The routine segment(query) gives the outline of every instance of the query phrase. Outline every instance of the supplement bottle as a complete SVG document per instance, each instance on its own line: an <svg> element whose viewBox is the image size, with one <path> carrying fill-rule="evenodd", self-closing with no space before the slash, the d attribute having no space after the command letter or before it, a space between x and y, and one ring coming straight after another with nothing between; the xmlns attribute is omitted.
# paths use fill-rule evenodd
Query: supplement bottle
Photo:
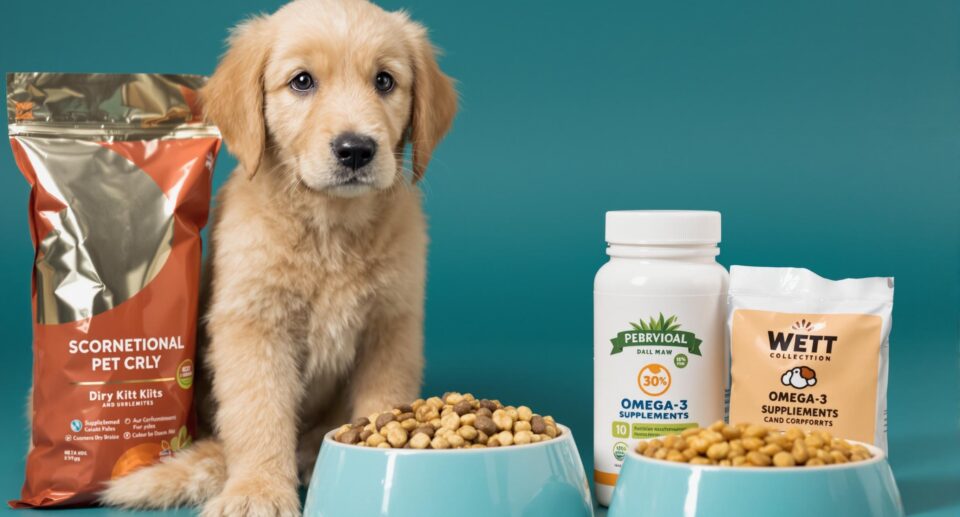
<svg viewBox="0 0 960 517"><path fill-rule="evenodd" d="M719 252L721 215L715 211L611 211L606 214L607 263L596 274L594 296L594 475L598 503L608 506L624 458L639 440L680 432L687 427L705 426L724 418L727 378L724 326L728 273L715 259Z"/></svg>

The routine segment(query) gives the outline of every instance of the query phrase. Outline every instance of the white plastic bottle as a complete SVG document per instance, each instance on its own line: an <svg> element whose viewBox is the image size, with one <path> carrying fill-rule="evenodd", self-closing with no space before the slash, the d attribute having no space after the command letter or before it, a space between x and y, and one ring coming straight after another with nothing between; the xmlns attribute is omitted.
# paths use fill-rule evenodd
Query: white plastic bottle
<svg viewBox="0 0 960 517"><path fill-rule="evenodd" d="M725 313L728 273L715 260L720 240L720 213L705 211L614 211L606 213L606 238L610 259L596 274L594 297L594 371L595 393L594 418L594 476L598 503L608 506L625 455L639 440L682 431L685 427L705 426L724 417L726 388Z"/></svg>

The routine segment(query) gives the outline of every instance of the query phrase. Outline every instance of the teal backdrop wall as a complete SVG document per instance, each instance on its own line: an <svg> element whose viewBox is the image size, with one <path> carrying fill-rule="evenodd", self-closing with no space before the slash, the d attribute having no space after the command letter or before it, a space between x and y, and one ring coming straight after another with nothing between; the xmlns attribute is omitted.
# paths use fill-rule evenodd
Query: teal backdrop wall
<svg viewBox="0 0 960 517"><path fill-rule="evenodd" d="M887 275L896 277L889 411L892 462L910 514L953 515L960 513L960 86L960 3L953 1L758 1L620 2L384 0L387 9L405 8L429 27L435 43L446 51L441 67L458 80L463 103L453 131L439 149L422 186L431 227L426 332L426 393L457 389L539 407L571 425L590 470L592 402L592 278L604 259L603 212L612 209L714 209L723 212L723 264L804 266L830 278ZM277 0L63 1L12 2L4 7L0 71L212 72L230 27L251 13L275 10ZM26 220L28 189L8 151L0 151L0 327L5 335L0 350L0 408L5 416L0 436L0 497L17 496L27 435L22 405L31 378L30 279L32 252ZM215 183L221 184L236 162L224 154L217 167Z"/></svg>

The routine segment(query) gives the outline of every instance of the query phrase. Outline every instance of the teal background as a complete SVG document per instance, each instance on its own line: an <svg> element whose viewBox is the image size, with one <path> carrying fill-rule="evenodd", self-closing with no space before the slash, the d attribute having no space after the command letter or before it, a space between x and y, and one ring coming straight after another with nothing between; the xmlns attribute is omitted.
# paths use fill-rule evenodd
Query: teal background
<svg viewBox="0 0 960 517"><path fill-rule="evenodd" d="M954 516L960 513L960 153L960 6L956 1L634 2L487 1L389 0L387 9L405 8L430 27L435 43L447 51L441 66L460 81L462 107L452 132L439 149L423 184L431 230L426 332L426 393L456 389L534 406L571 425L590 470L592 403L592 277L604 260L603 212L610 209L677 208L714 209L723 212L722 264L805 266L827 277L891 275L897 277L889 388L891 460L909 514ZM274 10L280 1L130 1L14 2L4 5L0 71L212 72L228 28L252 12ZM28 435L21 405L30 381L30 276L32 257L26 218L28 188L6 150L0 153L0 286L0 327L5 331L0 353L0 405L6 418L0 434L0 497L17 496ZM216 184L224 180L236 162L224 155L217 167Z"/></svg>

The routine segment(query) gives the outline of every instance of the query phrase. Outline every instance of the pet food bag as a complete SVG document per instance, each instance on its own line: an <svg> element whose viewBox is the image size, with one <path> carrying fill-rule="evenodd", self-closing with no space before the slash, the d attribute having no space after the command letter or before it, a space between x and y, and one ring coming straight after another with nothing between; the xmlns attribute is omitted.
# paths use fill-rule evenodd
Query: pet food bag
<svg viewBox="0 0 960 517"><path fill-rule="evenodd" d="M29 221L35 256L32 285L33 337L32 437L21 498L10 503L14 508L91 504L106 482L189 445L193 431L192 399L202 230L208 218L212 171L221 142L217 128L202 122L196 91L206 80L197 76L145 74L114 75L106 74L15 73L7 75L7 112L11 144L17 165L30 184Z"/></svg>
<svg viewBox="0 0 960 517"><path fill-rule="evenodd" d="M729 421L761 423L780 429L796 428L827 431L836 437L872 443L886 450L888 356L893 298L893 278L871 278L830 281L805 269L732 266L730 276L728 332L731 351L731 385Z"/></svg>

